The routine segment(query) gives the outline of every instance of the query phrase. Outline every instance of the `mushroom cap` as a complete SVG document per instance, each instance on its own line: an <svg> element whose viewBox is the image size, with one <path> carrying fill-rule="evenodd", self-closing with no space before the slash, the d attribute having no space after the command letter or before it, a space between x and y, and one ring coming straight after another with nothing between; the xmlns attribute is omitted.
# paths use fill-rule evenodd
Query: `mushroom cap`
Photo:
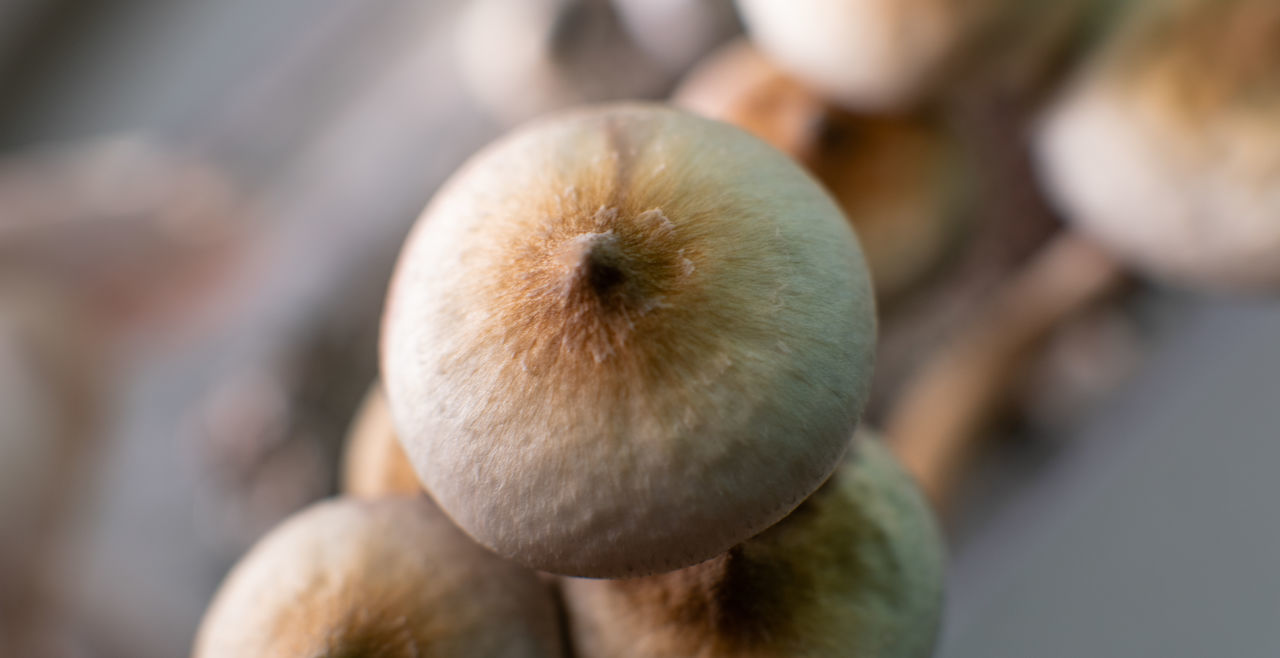
<svg viewBox="0 0 1280 658"><path fill-rule="evenodd" d="M724 555L682 571L638 579L608 581L566 578L561 583L578 657L641 658L673 656L766 658L789 657L926 658L931 655L940 623L945 554L934 518L913 481L879 440L860 440L830 481L783 521Z"/></svg>
<svg viewBox="0 0 1280 658"><path fill-rule="evenodd" d="M732 0L611 0L620 21L636 44L668 70L679 73L686 70L707 52L740 31L740 26Z"/></svg>
<svg viewBox="0 0 1280 658"><path fill-rule="evenodd" d="M928 93L944 67L997 0L788 0L735 0L750 38L782 67L849 109L876 110L896 109L916 103Z"/></svg>
<svg viewBox="0 0 1280 658"><path fill-rule="evenodd" d="M39 555L42 540L60 525L69 505L77 499L86 449L92 443L103 384L103 346L82 308L64 293L0 270L0 570L8 560L8 553Z"/></svg>
<svg viewBox="0 0 1280 658"><path fill-rule="evenodd" d="M855 235L823 189L783 154L732 126L655 105L616 105L583 110L535 123L481 152L446 184L421 217L401 254L383 323L382 376L403 445L426 488L460 527L500 555L552 573L601 577L638 575L680 568L707 559L778 521L815 490L836 466L866 401L875 333L872 292Z"/></svg>
<svg viewBox="0 0 1280 658"><path fill-rule="evenodd" d="M1053 199L1070 222L1146 273L1181 284L1218 290L1280 291L1280 82L1274 74L1280 67L1280 5L1270 0L1174 0L1139 4L1066 93L1049 109L1035 137L1040 170Z"/></svg>
<svg viewBox="0 0 1280 658"><path fill-rule="evenodd" d="M342 499L319 503L290 518L262 539L229 573L200 625L193 655L197 658L266 658L363 655L403 658L418 656L481 656L560 657L562 652L556 604L546 585L533 573L495 557L469 540L424 496L366 501Z"/></svg>
<svg viewBox="0 0 1280 658"><path fill-rule="evenodd" d="M344 494L365 498L374 498L422 493L423 488L399 441L381 385L376 383L371 386L358 411L347 436L342 471L342 489Z"/></svg>

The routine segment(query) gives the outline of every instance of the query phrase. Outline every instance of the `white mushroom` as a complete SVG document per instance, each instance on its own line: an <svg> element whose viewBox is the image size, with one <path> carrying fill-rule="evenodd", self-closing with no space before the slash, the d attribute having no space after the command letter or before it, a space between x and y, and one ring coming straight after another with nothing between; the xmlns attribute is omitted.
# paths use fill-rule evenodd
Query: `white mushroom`
<svg viewBox="0 0 1280 658"><path fill-rule="evenodd" d="M579 103L654 94L666 84L668 75L661 65L633 43L610 0L472 0L465 5L458 19L456 50L464 85L489 114L509 124Z"/></svg>
<svg viewBox="0 0 1280 658"><path fill-rule="evenodd" d="M508 656L526 658L555 658L563 655L556 605L550 591L536 575L491 555L462 534L424 497L366 501L343 499L320 503L292 517L260 541L229 574L202 621L193 652L194 658L309 658L315 656L379 656L389 658L425 656Z"/></svg>
<svg viewBox="0 0 1280 658"><path fill-rule="evenodd" d="M774 0L736 0L751 39L783 68L818 89L832 100L855 110L881 110L899 108L917 103L933 91L933 85L975 32L989 19L994 9L1006 0Z"/></svg>
<svg viewBox="0 0 1280 658"><path fill-rule="evenodd" d="M680 568L713 557L780 520L821 484L837 465L866 400L875 332L870 283L855 236L829 195L789 158L735 127L657 106L615 105L570 113L526 127L479 154L446 184L421 217L402 254L388 300L382 344L382 377L403 444L423 483L450 517L480 542L510 559L553 573L600 577L638 575Z"/></svg>
<svg viewBox="0 0 1280 658"><path fill-rule="evenodd" d="M936 119L922 116L875 116L842 111L775 66L743 38L713 53L683 81L673 96L674 103L709 117L731 122L777 147L803 164L832 193L856 230L865 253L878 297L885 303L918 284L952 253L965 235L975 195L967 161L958 140Z"/></svg>
<svg viewBox="0 0 1280 658"><path fill-rule="evenodd" d="M1280 77L1280 5L1272 0L1170 0L1137 4L1072 87L1050 109L1036 137L1040 164L1048 189L1068 219L1136 267L1158 277L1193 286L1230 290L1280 290Z"/></svg>

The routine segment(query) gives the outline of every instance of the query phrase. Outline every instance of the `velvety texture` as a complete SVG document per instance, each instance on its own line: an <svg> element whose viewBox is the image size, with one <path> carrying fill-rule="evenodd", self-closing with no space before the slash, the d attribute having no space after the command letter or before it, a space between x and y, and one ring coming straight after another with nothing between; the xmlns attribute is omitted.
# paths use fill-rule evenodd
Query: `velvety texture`
<svg viewBox="0 0 1280 658"><path fill-rule="evenodd" d="M782 522L723 555L678 572L630 580L565 579L562 583L578 658L730 658L837 657L860 658L928 658L939 626L943 580L943 549L932 515L916 487L879 440L866 440L856 446L829 482Z"/></svg>
<svg viewBox="0 0 1280 658"><path fill-rule="evenodd" d="M458 531L425 496L374 501L342 499L317 504L293 517L265 537L231 570L202 622L195 644L194 658L337 658L356 655L401 658L475 656L505 656L524 658L551 658L563 655L555 601L548 587L533 573L491 555Z"/></svg>
<svg viewBox="0 0 1280 658"><path fill-rule="evenodd" d="M428 490L459 526L495 552L538 569L568 575L616 577L672 570L710 558L778 521L818 487L835 468L866 401L875 334L873 297L858 242L839 209L815 181L781 152L729 125L654 105L616 105L573 112L535 123L483 151L450 180L427 208L403 250L388 301L382 344L383 379L405 450Z"/></svg>

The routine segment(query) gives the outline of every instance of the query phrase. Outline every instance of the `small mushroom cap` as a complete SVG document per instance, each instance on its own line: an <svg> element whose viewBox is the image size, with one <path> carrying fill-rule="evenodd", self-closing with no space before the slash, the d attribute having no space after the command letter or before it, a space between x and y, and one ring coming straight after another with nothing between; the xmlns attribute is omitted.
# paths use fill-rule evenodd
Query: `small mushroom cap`
<svg viewBox="0 0 1280 658"><path fill-rule="evenodd" d="M673 96L673 103L709 117L730 122L761 138L797 159L830 191L856 229L871 272L876 293L882 302L896 297L924 279L950 254L965 235L973 198L960 143L938 122L926 117L861 115L835 108L771 62L745 39L738 39L712 54L684 80Z"/></svg>
<svg viewBox="0 0 1280 658"><path fill-rule="evenodd" d="M373 501L342 499L317 504L292 517L261 540L230 573L204 617L195 642L194 658L312 658L318 656L378 656L388 658L427 656L479 656L560 657L562 652L555 602L550 592L535 574L500 559L471 542L424 496Z"/></svg>
<svg viewBox="0 0 1280 658"><path fill-rule="evenodd" d="M900 108L917 103L930 92L941 71L998 0L787 0L736 0L750 38L783 68L818 89L832 100L851 109L880 110Z"/></svg>
<svg viewBox="0 0 1280 658"><path fill-rule="evenodd" d="M1053 198L1068 220L1140 270L1177 283L1213 289L1274 292L1280 289L1280 77L1280 4L1270 0L1173 0L1138 4L1096 58L1047 114L1036 137L1040 171Z"/></svg>
<svg viewBox="0 0 1280 658"><path fill-rule="evenodd" d="M846 220L821 187L786 156L732 126L655 105L616 105L579 111L533 124L482 152L445 185L420 219L401 256L383 321L382 376L405 450L428 490L459 526L493 551L543 571L611 578L670 570L705 560L778 521L815 490L837 465L866 400L875 333L872 293L857 241Z"/></svg>
<svg viewBox="0 0 1280 658"><path fill-rule="evenodd" d="M364 498L375 498L422 493L423 489L399 441L382 388L376 382L369 390L357 413L346 439L346 449L343 458L342 489L344 494Z"/></svg>
<svg viewBox="0 0 1280 658"><path fill-rule="evenodd" d="M564 579L562 586L578 658L736 657L759 658L849 656L859 658L926 658L931 655L940 622L944 568L944 549L932 515L915 485L880 441L870 439L859 442L829 482L782 522L715 559L678 572L631 580Z"/></svg>

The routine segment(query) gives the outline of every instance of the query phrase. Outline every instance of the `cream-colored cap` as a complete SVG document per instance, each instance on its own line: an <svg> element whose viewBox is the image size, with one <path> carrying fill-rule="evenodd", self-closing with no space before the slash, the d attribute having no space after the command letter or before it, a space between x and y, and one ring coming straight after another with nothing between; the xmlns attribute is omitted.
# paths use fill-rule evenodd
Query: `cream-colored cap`
<svg viewBox="0 0 1280 658"><path fill-rule="evenodd" d="M884 111L912 106L930 93L944 67L1001 0L735 0L751 39L784 69L818 89L834 101L851 109Z"/></svg>
<svg viewBox="0 0 1280 658"><path fill-rule="evenodd" d="M654 105L615 105L577 111L533 124L481 152L445 185L422 216L402 253L383 321L382 376L401 440L424 485L461 528L498 553L543 571L609 578L671 570L707 559L778 521L820 485L839 461L867 397L875 333L872 292L856 238L836 206L819 185L786 156L735 127Z"/></svg>
<svg viewBox="0 0 1280 658"><path fill-rule="evenodd" d="M343 499L320 503L290 518L260 541L228 575L201 623L193 654L197 658L264 658L373 655L394 658L425 656L516 656L524 658L559 658L562 652L555 600L546 585L532 572L495 557L468 539L424 496L366 501Z"/></svg>

